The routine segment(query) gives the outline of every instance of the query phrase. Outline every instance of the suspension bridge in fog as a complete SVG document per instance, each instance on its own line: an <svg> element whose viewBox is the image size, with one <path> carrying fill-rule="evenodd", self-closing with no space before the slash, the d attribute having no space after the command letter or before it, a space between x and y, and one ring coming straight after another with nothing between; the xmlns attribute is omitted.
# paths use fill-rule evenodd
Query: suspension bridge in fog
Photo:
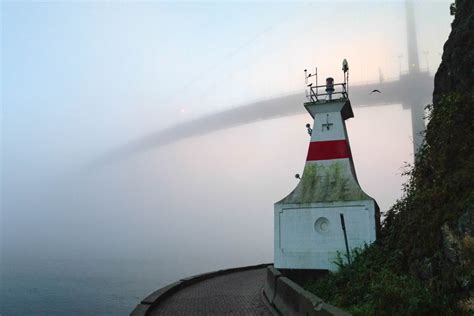
<svg viewBox="0 0 474 316"><path fill-rule="evenodd" d="M406 22L408 61L408 71L400 74L399 78L386 80L381 77L378 82L350 85L350 98L354 107L368 107L401 104L404 109L410 110L411 117L414 153L421 144L425 128L424 113L424 108L431 100L434 79L427 70L421 70L419 59L413 4L411 0L407 0L405 5L406 9ZM187 122L175 125L148 135L110 152L102 159L102 163L110 162L132 154L175 142L189 137L211 133L220 130L241 125L282 117L303 114L305 110L302 104L307 101L304 91L301 92L262 100L212 114ZM380 94L368 94L375 89L380 90Z"/></svg>

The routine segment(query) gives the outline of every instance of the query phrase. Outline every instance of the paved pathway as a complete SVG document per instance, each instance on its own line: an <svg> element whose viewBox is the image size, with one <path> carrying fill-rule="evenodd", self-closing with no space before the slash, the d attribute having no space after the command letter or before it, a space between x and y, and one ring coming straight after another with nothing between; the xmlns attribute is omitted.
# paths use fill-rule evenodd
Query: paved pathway
<svg viewBox="0 0 474 316"><path fill-rule="evenodd" d="M266 272L266 268L237 272L208 279L189 286L179 291L168 298L155 308L150 311L148 315L272 315L267 309L261 299L261 290L265 280Z"/></svg>

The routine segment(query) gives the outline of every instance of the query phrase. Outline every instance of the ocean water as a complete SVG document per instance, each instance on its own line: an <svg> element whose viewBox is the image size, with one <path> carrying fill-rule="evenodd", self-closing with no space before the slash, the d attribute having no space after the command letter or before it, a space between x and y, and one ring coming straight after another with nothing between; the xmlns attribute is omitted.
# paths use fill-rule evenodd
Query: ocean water
<svg viewBox="0 0 474 316"><path fill-rule="evenodd" d="M20 259L4 258L1 264L0 303L0 312L1 316L14 315L128 315L138 303L142 299L155 290L181 278L203 272L222 268L222 263L212 264L201 261L185 260L178 258L169 258L161 259L135 259L131 258L123 259Z"/></svg>

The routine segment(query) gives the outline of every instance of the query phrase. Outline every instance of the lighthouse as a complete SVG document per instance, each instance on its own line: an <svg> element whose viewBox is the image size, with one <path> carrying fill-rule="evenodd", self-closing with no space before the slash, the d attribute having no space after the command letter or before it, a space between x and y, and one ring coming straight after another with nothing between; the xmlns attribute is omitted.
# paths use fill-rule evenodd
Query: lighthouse
<svg viewBox="0 0 474 316"><path fill-rule="evenodd" d="M274 267L282 269L336 270L338 258L342 258L345 262L350 261L350 250L376 241L380 223L380 214L377 202L363 191L358 182L352 157L345 121L354 116L348 94L348 65L345 59L343 65L344 83L335 83L333 78L327 78L325 85L317 86L317 69L314 74L305 74L308 101L303 105L314 120L312 125L306 125L311 138L302 175L297 175L299 182L295 189L286 197L274 204ZM308 79L315 78L316 82L308 84Z"/></svg>

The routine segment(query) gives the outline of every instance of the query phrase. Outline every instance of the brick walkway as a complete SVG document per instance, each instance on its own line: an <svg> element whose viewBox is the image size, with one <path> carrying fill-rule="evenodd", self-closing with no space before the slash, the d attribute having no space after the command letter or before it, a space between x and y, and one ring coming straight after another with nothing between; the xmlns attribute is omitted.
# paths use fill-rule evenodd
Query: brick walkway
<svg viewBox="0 0 474 316"><path fill-rule="evenodd" d="M259 269L232 273L227 275L219 276L196 283L177 292L155 308L150 311L149 315L272 315L267 309L261 299L261 290L265 281L266 269Z"/></svg>

